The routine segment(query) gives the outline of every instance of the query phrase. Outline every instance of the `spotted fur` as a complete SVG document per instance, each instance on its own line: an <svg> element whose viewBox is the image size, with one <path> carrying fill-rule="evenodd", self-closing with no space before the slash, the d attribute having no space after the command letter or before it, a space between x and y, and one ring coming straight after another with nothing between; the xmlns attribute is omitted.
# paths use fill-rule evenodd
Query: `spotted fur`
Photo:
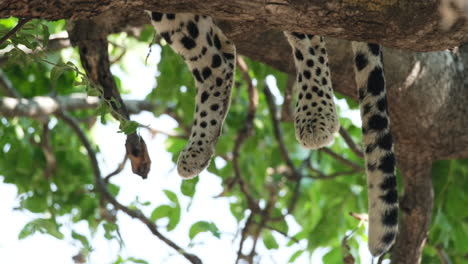
<svg viewBox="0 0 468 264"><path fill-rule="evenodd" d="M208 166L221 131L223 123L229 108L236 54L234 46L214 23L210 17L185 13L175 14L166 14L151 12L153 26L173 49L182 56L191 70L196 82L197 90L195 116L188 144L179 156L178 171L182 177L187 178L195 176ZM353 42L352 46L355 56L354 62L363 127L363 142L365 149L366 170L368 177L369 199L369 248L374 257L385 253L394 242L397 231L398 209L395 172L395 158L393 152L393 141L390 132L390 123L387 109L385 84L381 49L379 45ZM333 139L333 134L340 128L335 106L325 43L323 37L293 32L284 32L292 48L297 72L295 86L298 96L295 112L295 125L296 137L304 147L315 149L325 146Z"/></svg>
<svg viewBox="0 0 468 264"><path fill-rule="evenodd" d="M354 54L354 60L355 76L358 89L359 100L362 122L363 142L365 155L368 191L369 223L369 248L373 256L378 256L386 252L394 242L398 228L398 197L396 188L395 161L393 146L393 141L390 129L390 121L388 113L381 46L359 42L353 42L352 47Z"/></svg>
<svg viewBox="0 0 468 264"><path fill-rule="evenodd" d="M333 134L339 130L339 122L333 98L333 93L331 80L325 43L323 37L293 32L284 32L292 49L297 72L297 76L295 84L295 88L298 98L295 109L295 131L296 137L303 147L315 149L320 148L328 144L333 138Z"/></svg>
<svg viewBox="0 0 468 264"><path fill-rule="evenodd" d="M188 143L179 156L177 164L178 172L183 178L190 178L196 176L209 165L210 160L214 153L215 145L220 135L223 123L229 108L236 54L235 47L225 36L222 32L213 22L211 17L197 15L186 13L166 14L151 12L152 24L157 31L176 52L181 55L192 72L197 86L196 105L194 120L191 130L191 134Z"/></svg>

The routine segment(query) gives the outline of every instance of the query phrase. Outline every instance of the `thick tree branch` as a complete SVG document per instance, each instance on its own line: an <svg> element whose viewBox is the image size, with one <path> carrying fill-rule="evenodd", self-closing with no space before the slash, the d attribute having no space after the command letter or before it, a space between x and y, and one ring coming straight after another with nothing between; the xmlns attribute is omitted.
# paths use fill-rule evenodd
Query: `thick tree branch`
<svg viewBox="0 0 468 264"><path fill-rule="evenodd" d="M204 1L196 0L142 0L126 1L122 0L114 1L76 1L72 2L59 0L3 0L0 5L0 17L39 17L52 20L61 19L91 17L113 9L122 12L140 12L144 9L169 13L188 12L210 15L217 19L236 21L245 21L246 26L258 24L267 29L294 31L348 39L380 43L389 46L419 51L440 50L455 46L468 41L468 31L467 22L464 17L458 17L449 29L445 31L441 28L440 0L415 1L411 0L389 1L340 1L336 0L326 1L291 1L279 0L275 2L259 0L233 0L229 1L219 0ZM458 7L461 14L463 7Z"/></svg>
<svg viewBox="0 0 468 264"><path fill-rule="evenodd" d="M399 161L399 168L404 176L404 196L400 201L400 205L402 216L400 219L399 233L396 242L392 251L392 263L405 264L417 264L421 262L421 254L426 241L430 225L432 213L434 195L431 177L431 160L423 153L408 153L405 159Z"/></svg>

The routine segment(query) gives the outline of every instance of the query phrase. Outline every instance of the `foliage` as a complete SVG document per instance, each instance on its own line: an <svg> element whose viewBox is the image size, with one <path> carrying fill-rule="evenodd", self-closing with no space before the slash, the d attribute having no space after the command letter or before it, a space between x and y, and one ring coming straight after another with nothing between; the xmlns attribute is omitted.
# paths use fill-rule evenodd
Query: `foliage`
<svg viewBox="0 0 468 264"><path fill-rule="evenodd" d="M346 234L358 228L356 233L349 242L352 254L356 257L365 237L365 228L359 228L359 221L349 216L348 212L366 212L367 202L365 177L362 171L348 173L331 179L321 179L320 175L333 175L351 170L347 165L324 152L303 150L296 141L292 122L281 122L283 138L293 164L303 176L297 189L297 182L286 177L281 169L287 166L281 154L265 95L261 92L267 84L266 79L274 77L279 91L275 93L275 87L270 87L280 102L287 82L286 75L257 62L246 59L250 77L255 80L259 94L259 104L255 115L253 133L242 146L239 161L242 177L251 196L263 207L271 199L276 199L266 224L268 228L263 227L258 235L266 248L272 250L279 248L278 236L285 235L289 246L299 243L304 246L299 250L291 250L290 262L294 262L301 257L320 248L330 249L324 257L325 263L342 263L341 242ZM47 233L59 239L67 232L86 249L91 249L88 235L80 234L72 228L64 228L59 216L71 216L74 223L85 221L93 234L99 227L104 227L106 239L119 239L118 226L115 221L115 212L106 210L96 189L88 156L78 138L67 125L53 117L45 124L38 120L22 117L0 118L0 174L6 184L13 184L17 187L21 210L35 214L37 218L26 225L18 236L23 240L36 232ZM9 59L2 67L0 75L10 80L13 87L25 98L41 95L68 95L89 90L89 85L79 72L84 72L78 67L76 50L71 57L72 61L64 62L61 52L49 52L45 49L52 34L66 30L64 21L50 22L32 20L0 48ZM438 263L438 252L444 251L454 263L463 263L468 251L468 211L463 207L468 201L465 191L468 187L468 161L443 161L434 165L433 174L436 201L430 238L424 253L423 263ZM254 215L249 209L246 195L238 185L230 185L236 178L230 157L238 134L244 123L249 101L246 82L241 73L236 71L231 108L216 148L216 156L226 160L226 165L217 166L213 161L207 170L222 179L225 189L222 195L233 198L230 205L231 212L242 227L251 214L253 223L250 235L255 238L255 230L263 219L261 215ZM176 132L183 135L192 121L196 91L192 77L183 60L162 43L161 60L158 66L157 86L145 98L158 106L153 112L158 117L169 110L180 119ZM169 203L133 203L131 209L154 208L149 218L167 233L176 230L186 208L181 208L179 201L182 197L194 198L197 188L198 178L181 182L180 190L164 190ZM198 235L204 232L218 238L226 235L223 228L208 220L193 222L188 235L190 240L196 240ZM338 135L330 149L344 158L362 166L363 162ZM44 130L50 130L50 142L56 162L52 177L47 176L48 162L40 143L44 141ZM178 137L169 137L166 142L167 151L173 154L174 163L188 140ZM97 116L105 117L109 110L104 106L95 110L82 110L73 112L73 116L79 120L85 120ZM347 119L340 119L341 124L355 142L361 142L360 128ZM288 212L301 227L300 233L291 233L289 223L281 216ZM16 23L16 19L2 19L0 23L0 35L6 34ZM142 259L120 257L113 263L148 263ZM148 43L151 36L147 27L137 41ZM123 132L133 132L138 126L134 123L121 125ZM121 186L109 184L111 194L118 196ZM85 126L85 130L90 138L91 126ZM167 219L165 227L159 224ZM289 211L292 202L295 210ZM35 52L26 52L26 47Z"/></svg>

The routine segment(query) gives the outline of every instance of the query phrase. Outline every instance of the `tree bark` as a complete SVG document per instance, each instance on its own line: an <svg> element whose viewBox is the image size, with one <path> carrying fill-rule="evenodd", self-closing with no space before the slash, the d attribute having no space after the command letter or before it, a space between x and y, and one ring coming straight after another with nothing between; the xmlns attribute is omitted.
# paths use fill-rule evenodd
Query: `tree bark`
<svg viewBox="0 0 468 264"><path fill-rule="evenodd" d="M414 155L407 155L404 160L400 160L399 167L401 171L405 176L404 187L404 195L400 202L400 206L402 214L400 221L399 232L396 243L393 248L391 259L392 263L405 264L417 264L421 262L421 253L426 242L432 213L434 194L432 186L431 175L431 160L425 155L412 154Z"/></svg>
<svg viewBox="0 0 468 264"><path fill-rule="evenodd" d="M40 17L48 20L91 17L112 9L122 12L138 13L144 9L163 12L190 12L209 15L217 19L235 21L242 21L247 25L260 25L266 29L295 31L352 40L358 40L379 43L391 47L419 51L440 50L455 46L468 41L468 29L466 17L455 17L451 27L446 30L442 29L440 10L441 0L427 0L423 1L403 0L369 1L347 0L343 1L335 0L326 1L292 0L275 0L271 1L257 0L212 0L208 1L192 0L93 0L89 1L67 0L3 0L0 4L0 17L14 16L19 17ZM141 15L129 21L129 24L141 19Z"/></svg>

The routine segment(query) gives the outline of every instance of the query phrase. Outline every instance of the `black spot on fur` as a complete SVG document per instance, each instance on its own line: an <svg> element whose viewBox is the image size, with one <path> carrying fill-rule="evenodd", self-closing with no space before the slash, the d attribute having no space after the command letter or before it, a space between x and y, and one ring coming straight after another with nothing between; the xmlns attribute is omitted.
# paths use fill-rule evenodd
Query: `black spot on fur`
<svg viewBox="0 0 468 264"><path fill-rule="evenodd" d="M207 115L206 111L202 111L200 114L200 115L202 118L206 116L207 116ZM202 97L203 97L203 96L202 95ZM206 100L206 99L205 98L205 100Z"/></svg>
<svg viewBox="0 0 468 264"><path fill-rule="evenodd" d="M322 85L327 85L327 83L328 83L326 78L324 76L322 79Z"/></svg>
<svg viewBox="0 0 468 264"><path fill-rule="evenodd" d="M216 97L218 97L220 94L219 90L218 92L217 90L213 95Z"/></svg>
<svg viewBox="0 0 468 264"><path fill-rule="evenodd" d="M201 103L204 103L209 97L210 96L208 92L204 91L201 96Z"/></svg>
<svg viewBox="0 0 468 264"><path fill-rule="evenodd" d="M185 36L181 39L181 42L185 48L189 50L195 47L196 45L195 41L192 38Z"/></svg>
<svg viewBox="0 0 468 264"><path fill-rule="evenodd" d="M203 79L201 77L200 73L198 69L193 69L193 71L192 72L198 82L203 83Z"/></svg>
<svg viewBox="0 0 468 264"><path fill-rule="evenodd" d="M234 55L230 53L223 53L224 57L229 60L233 60L234 59Z"/></svg>
<svg viewBox="0 0 468 264"><path fill-rule="evenodd" d="M355 58L355 64L358 71L360 71L365 68L368 64L368 60L366 56L362 53L358 53Z"/></svg>
<svg viewBox="0 0 468 264"><path fill-rule="evenodd" d="M383 183L380 185L380 189L382 190L386 190L395 189L397 185L396 178L394 175L390 176L385 178Z"/></svg>
<svg viewBox="0 0 468 264"><path fill-rule="evenodd" d="M359 88L358 90L358 94L359 100L360 101L364 100L366 93L364 89L363 88Z"/></svg>
<svg viewBox="0 0 468 264"><path fill-rule="evenodd" d="M321 68L319 67L317 67L316 71L316 75L319 76L321 75Z"/></svg>
<svg viewBox="0 0 468 264"><path fill-rule="evenodd" d="M378 56L380 55L380 46L377 44L368 44L369 49L373 55Z"/></svg>
<svg viewBox="0 0 468 264"><path fill-rule="evenodd" d="M218 104L214 104L210 106L210 109L213 111L217 111L219 109L219 105Z"/></svg>
<svg viewBox="0 0 468 264"><path fill-rule="evenodd" d="M297 77L297 81L300 82L302 82L302 74L299 73Z"/></svg>
<svg viewBox="0 0 468 264"><path fill-rule="evenodd" d="M172 40L171 40L169 32L162 32L161 35L168 44L172 44Z"/></svg>
<svg viewBox="0 0 468 264"><path fill-rule="evenodd" d="M303 74L306 79L310 79L311 75L310 71L306 70L305 71L304 69Z"/></svg>
<svg viewBox="0 0 468 264"><path fill-rule="evenodd" d="M217 54L215 54L214 56L213 54L211 66L212 68L216 68L220 66L221 64L221 57Z"/></svg>
<svg viewBox="0 0 468 264"><path fill-rule="evenodd" d="M215 34L214 37L214 44L217 49L221 49L222 45L221 47L221 43L217 34Z"/></svg>
<svg viewBox="0 0 468 264"><path fill-rule="evenodd" d="M202 128L206 128L207 124L204 120L203 122L200 123L200 125Z"/></svg>
<svg viewBox="0 0 468 264"><path fill-rule="evenodd" d="M214 126L215 125L217 124L217 121L214 119L213 118L210 122L210 124Z"/></svg>
<svg viewBox="0 0 468 264"><path fill-rule="evenodd" d="M212 38L211 37L209 33L206 33L206 39L209 46L213 46Z"/></svg>
<svg viewBox="0 0 468 264"><path fill-rule="evenodd" d="M172 20L176 19L175 18L175 14L169 13L166 14L167 19Z"/></svg>
<svg viewBox="0 0 468 264"><path fill-rule="evenodd" d="M377 104L377 108L382 112L386 112L387 108L387 101L385 97L378 100Z"/></svg>
<svg viewBox="0 0 468 264"><path fill-rule="evenodd" d="M363 108L363 113L361 114L365 115L369 113L372 107L370 107L372 106L368 103L364 105Z"/></svg>
<svg viewBox="0 0 468 264"><path fill-rule="evenodd" d="M314 56L315 55L315 51L314 48L310 47L309 49L309 53Z"/></svg>
<svg viewBox="0 0 468 264"><path fill-rule="evenodd" d="M394 226L397 224L398 218L398 209L396 208L391 208L393 209L386 210L384 214L382 216L382 223L387 226Z"/></svg>
<svg viewBox="0 0 468 264"><path fill-rule="evenodd" d="M301 50L295 49L295 53L294 53L297 60L298 60L302 61L304 58L303 54L299 51Z"/></svg>
<svg viewBox="0 0 468 264"><path fill-rule="evenodd" d="M314 61L312 59L308 59L306 62L307 66L309 67L313 67L314 65Z"/></svg>
<svg viewBox="0 0 468 264"><path fill-rule="evenodd" d="M393 144L393 142L392 135L389 133L386 134L378 138L377 143L379 146L381 148L390 151Z"/></svg>
<svg viewBox="0 0 468 264"><path fill-rule="evenodd" d="M368 92L375 96L378 95L384 91L385 87L385 80L384 80L382 68L378 67L377 67L373 69L369 75L368 82Z"/></svg>
<svg viewBox="0 0 468 264"><path fill-rule="evenodd" d="M393 153L389 153L380 160L380 164L378 168L384 172L385 173L394 173L395 165L395 157Z"/></svg>
<svg viewBox="0 0 468 264"><path fill-rule="evenodd" d="M368 128L374 130L380 131L386 128L387 128L388 122L387 118L384 116L378 115L374 115L370 117L368 123Z"/></svg>
<svg viewBox="0 0 468 264"><path fill-rule="evenodd" d="M297 38L302 40L303 39L306 37L305 34L300 33L296 32L292 32L292 35L296 37Z"/></svg>
<svg viewBox="0 0 468 264"><path fill-rule="evenodd" d="M158 12L152 12L151 16L154 21L158 22L162 20L163 14Z"/></svg>
<svg viewBox="0 0 468 264"><path fill-rule="evenodd" d="M210 68L209 67L205 67L202 71L202 72L203 77L205 80L211 76L212 72Z"/></svg>
<svg viewBox="0 0 468 264"><path fill-rule="evenodd" d="M189 21L187 25L187 29L190 35L193 39L196 39L199 35L199 31L197 26L193 21Z"/></svg>
<svg viewBox="0 0 468 264"><path fill-rule="evenodd" d="M381 195L380 198L383 201L388 204L392 204L397 203L398 199L398 195L396 190L394 189L390 190L384 195Z"/></svg>
<svg viewBox="0 0 468 264"><path fill-rule="evenodd" d="M383 243L388 244L392 243L394 240L396 236L396 233L394 232L390 232L386 234L381 238L383 239L381 239Z"/></svg>
<svg viewBox="0 0 468 264"><path fill-rule="evenodd" d="M216 84L218 87L222 85L223 81L223 79L218 77L216 79Z"/></svg>
<svg viewBox="0 0 468 264"><path fill-rule="evenodd" d="M323 56L320 56L319 59L318 59L321 64L324 64L325 60Z"/></svg>

